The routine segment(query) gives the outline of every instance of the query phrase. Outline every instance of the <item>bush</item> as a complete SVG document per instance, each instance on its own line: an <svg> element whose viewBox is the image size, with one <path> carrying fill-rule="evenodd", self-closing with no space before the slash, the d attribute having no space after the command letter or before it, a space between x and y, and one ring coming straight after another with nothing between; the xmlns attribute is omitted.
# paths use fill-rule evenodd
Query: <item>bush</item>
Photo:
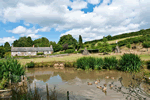
<svg viewBox="0 0 150 100"><path fill-rule="evenodd" d="M5 58L10 57L11 57L11 52L6 52L4 55Z"/></svg>
<svg viewBox="0 0 150 100"><path fill-rule="evenodd" d="M44 53L43 52L39 52L39 53L36 54L38 55L44 55Z"/></svg>
<svg viewBox="0 0 150 100"><path fill-rule="evenodd" d="M82 53L82 51L80 50L76 51L79 53Z"/></svg>
<svg viewBox="0 0 150 100"><path fill-rule="evenodd" d="M76 64L77 68L85 69L83 70L96 69L97 70L102 69L103 65L103 59L101 58L87 57L83 57L78 59L77 60Z"/></svg>
<svg viewBox="0 0 150 100"><path fill-rule="evenodd" d="M31 62L26 64L28 68L32 68L36 65L35 64L32 60Z"/></svg>
<svg viewBox="0 0 150 100"><path fill-rule="evenodd" d="M116 69L118 66L118 59L117 61L116 57L105 57L104 60L104 64L103 68L106 69L111 69L109 70L113 69Z"/></svg>
<svg viewBox="0 0 150 100"><path fill-rule="evenodd" d="M103 67L104 62L102 58L96 58L95 61L96 59L94 69L99 70L101 70Z"/></svg>
<svg viewBox="0 0 150 100"><path fill-rule="evenodd" d="M148 61L146 61L147 69L150 69L150 60Z"/></svg>
<svg viewBox="0 0 150 100"><path fill-rule="evenodd" d="M72 53L76 50L74 49L68 49L64 52L67 53Z"/></svg>
<svg viewBox="0 0 150 100"><path fill-rule="evenodd" d="M123 54L125 55L121 56L121 59L119 61L119 69L123 71L133 72L131 71L135 72L138 72L139 71L142 64L142 62L139 56L134 54Z"/></svg>
<svg viewBox="0 0 150 100"><path fill-rule="evenodd" d="M25 70L17 60L13 58L6 58L6 60L2 60L0 63L0 70L1 68L0 73L0 80L2 80L3 79L7 81L8 84L8 80L11 79L12 82L17 82L21 80L20 77L17 77L25 74ZM9 71L11 74L11 78L9 75Z"/></svg>
<svg viewBox="0 0 150 100"><path fill-rule="evenodd" d="M150 41L144 41L142 45L144 48L149 48L150 46Z"/></svg>
<svg viewBox="0 0 150 100"><path fill-rule="evenodd" d="M65 52L64 51L60 51L59 54L65 54Z"/></svg>
<svg viewBox="0 0 150 100"><path fill-rule="evenodd" d="M126 46L127 48L131 48L131 44L128 43Z"/></svg>
<svg viewBox="0 0 150 100"><path fill-rule="evenodd" d="M79 51L74 51L73 53L77 54L78 52Z"/></svg>

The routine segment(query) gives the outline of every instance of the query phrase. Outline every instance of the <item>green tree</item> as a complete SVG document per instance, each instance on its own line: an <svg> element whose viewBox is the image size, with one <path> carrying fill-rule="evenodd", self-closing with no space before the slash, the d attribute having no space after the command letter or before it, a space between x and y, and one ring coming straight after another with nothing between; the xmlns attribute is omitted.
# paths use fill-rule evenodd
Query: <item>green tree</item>
<svg viewBox="0 0 150 100"><path fill-rule="evenodd" d="M111 34L110 36L109 34L106 38L109 40L113 39L112 38Z"/></svg>
<svg viewBox="0 0 150 100"><path fill-rule="evenodd" d="M77 41L76 39L72 37L73 36L69 34L67 35L62 35L64 36L60 37L60 41L59 39L58 44L63 45L66 43L68 43L68 45L73 45L78 42Z"/></svg>
<svg viewBox="0 0 150 100"><path fill-rule="evenodd" d="M68 48L68 44L66 42L63 46L63 50L67 50Z"/></svg>
<svg viewBox="0 0 150 100"><path fill-rule="evenodd" d="M83 36L79 35L79 44L81 48L82 46L82 37Z"/></svg>
<svg viewBox="0 0 150 100"><path fill-rule="evenodd" d="M54 52L55 52L57 46L55 45L57 45L55 41L53 42L54 41L50 41L49 44L52 45Z"/></svg>
<svg viewBox="0 0 150 100"><path fill-rule="evenodd" d="M7 52L11 51L11 48L9 43L7 41L4 45L5 51Z"/></svg>
<svg viewBox="0 0 150 100"><path fill-rule="evenodd" d="M43 38L35 39L33 42L33 43L35 47L49 47L50 46L49 41L46 37L41 37Z"/></svg>
<svg viewBox="0 0 150 100"><path fill-rule="evenodd" d="M111 52L112 50L112 49L109 43L107 43L107 38L104 37L103 40L102 46L99 47L99 52Z"/></svg>
<svg viewBox="0 0 150 100"><path fill-rule="evenodd" d="M0 58L3 58L5 53L5 48L4 47L0 47Z"/></svg>
<svg viewBox="0 0 150 100"><path fill-rule="evenodd" d="M27 41L27 47L32 47L33 46L33 42L30 36L29 38L28 36Z"/></svg>
<svg viewBox="0 0 150 100"><path fill-rule="evenodd" d="M14 41L13 44L14 47L32 47L33 46L33 42L31 38L32 37L20 37L19 39Z"/></svg>

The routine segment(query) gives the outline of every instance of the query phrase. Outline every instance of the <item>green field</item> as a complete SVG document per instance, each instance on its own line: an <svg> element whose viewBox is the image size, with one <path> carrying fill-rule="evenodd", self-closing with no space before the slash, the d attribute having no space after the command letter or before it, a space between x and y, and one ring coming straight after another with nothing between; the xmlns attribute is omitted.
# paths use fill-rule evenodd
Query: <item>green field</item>
<svg viewBox="0 0 150 100"><path fill-rule="evenodd" d="M43 62L41 61L45 62L60 61L67 61L71 62L75 61L79 58L86 56L99 57L103 57L101 58L114 56L118 59L122 56L120 55L101 55L98 53L94 54L87 55L77 54L71 54L68 56L56 57L52 57L40 58L26 59L18 59L18 61L22 64L23 64L27 63L31 61L36 62ZM146 55L138 55L140 56L142 60L150 60L150 55L146 54L148 55L144 54Z"/></svg>

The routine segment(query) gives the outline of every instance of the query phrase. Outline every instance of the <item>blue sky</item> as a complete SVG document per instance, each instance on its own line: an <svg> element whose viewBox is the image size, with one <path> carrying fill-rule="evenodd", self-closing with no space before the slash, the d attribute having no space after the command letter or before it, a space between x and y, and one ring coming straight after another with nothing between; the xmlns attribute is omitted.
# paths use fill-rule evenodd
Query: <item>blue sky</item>
<svg viewBox="0 0 150 100"><path fill-rule="evenodd" d="M149 7L150 1L148 0L111 0L45 0L41 1L35 0L20 0L8 1L0 0L1 4L0 5L0 45L2 45L6 42L13 43L13 41L23 36L31 36L33 40L38 38L45 37L52 41L58 42L61 36L65 35L70 34L78 40L79 35L81 35L83 39L83 42L97 39L101 39L103 36L112 35L112 36L124 33L136 31L149 28L149 17L148 13L150 13Z"/></svg>

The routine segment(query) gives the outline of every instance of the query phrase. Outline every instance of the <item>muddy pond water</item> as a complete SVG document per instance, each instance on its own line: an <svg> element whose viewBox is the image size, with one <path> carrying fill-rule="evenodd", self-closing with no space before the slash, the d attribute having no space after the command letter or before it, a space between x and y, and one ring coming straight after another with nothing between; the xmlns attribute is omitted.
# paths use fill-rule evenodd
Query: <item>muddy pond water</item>
<svg viewBox="0 0 150 100"><path fill-rule="evenodd" d="M53 89L55 85L56 87L57 95L57 99L60 100L67 100L67 91L69 91L69 100L125 100L126 96L119 92L117 92L109 88L108 84L109 84L114 81L114 85L121 86L120 82L118 80L121 76L123 79L122 81L124 86L127 87L130 83L131 78L132 80L132 75L129 73L122 72L116 71L106 71L108 70L102 71L78 71L73 68L58 69L50 68L31 68L33 69L28 69L28 73L27 71L26 74L32 81L30 82L31 88L35 85L32 83L36 82L36 86L39 90L41 95L42 95L43 100L46 100L46 83L48 84L49 88ZM97 88L96 86L103 86L103 84L107 84L107 91L106 93L102 92L102 90ZM94 82L98 79L100 79L100 83L97 84L99 85L94 84ZM142 87L149 87L149 85L144 83ZM113 77L114 77L114 80L110 78L105 78L106 76ZM91 82L93 83L92 85L88 85L87 82ZM140 73L136 76L140 76L142 74ZM150 98L147 98L147 100L149 100ZM35 74L35 78L34 76Z"/></svg>

